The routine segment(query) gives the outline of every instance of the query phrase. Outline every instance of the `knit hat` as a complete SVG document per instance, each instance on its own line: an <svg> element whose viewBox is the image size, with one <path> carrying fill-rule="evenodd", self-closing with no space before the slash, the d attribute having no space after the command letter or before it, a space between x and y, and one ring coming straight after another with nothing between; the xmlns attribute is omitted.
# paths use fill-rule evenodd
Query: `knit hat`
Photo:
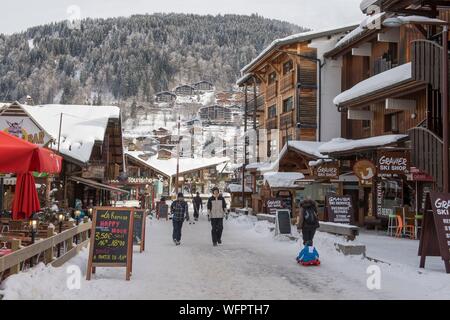
<svg viewBox="0 0 450 320"><path fill-rule="evenodd" d="M179 194L178 192L177 198L183 198L184 196L182 192L180 192Z"/></svg>

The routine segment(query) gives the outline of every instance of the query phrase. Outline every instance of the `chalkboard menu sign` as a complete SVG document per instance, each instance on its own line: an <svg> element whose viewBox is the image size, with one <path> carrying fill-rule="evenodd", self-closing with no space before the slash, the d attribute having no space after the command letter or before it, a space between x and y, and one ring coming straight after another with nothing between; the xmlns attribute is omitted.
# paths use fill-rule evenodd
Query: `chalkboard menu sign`
<svg viewBox="0 0 450 320"><path fill-rule="evenodd" d="M159 220L160 218L168 220L169 208L169 206L164 202L158 202L157 205L157 219Z"/></svg>
<svg viewBox="0 0 450 320"><path fill-rule="evenodd" d="M291 226L290 211L288 210L276 210L276 233L279 234L286 234L290 235L291 233Z"/></svg>
<svg viewBox="0 0 450 320"><path fill-rule="evenodd" d="M431 192L427 199L426 209L423 220L423 227L419 247L419 256L421 256L420 267L424 269L426 256L441 256L445 266L447 273L450 273L450 194L442 193L437 193Z"/></svg>
<svg viewBox="0 0 450 320"><path fill-rule="evenodd" d="M145 238L146 214L146 210L139 210L135 209L134 211L133 228L133 245L139 245L140 247L140 252L141 252L145 250Z"/></svg>
<svg viewBox="0 0 450 320"><path fill-rule="evenodd" d="M267 213L275 215L277 210L279 209L283 209L286 207L285 202L285 200L281 198L271 198L266 200L266 205Z"/></svg>
<svg viewBox="0 0 450 320"><path fill-rule="evenodd" d="M91 235L90 250L87 274L87 280L91 279L91 273L95 273L95 267L126 267L126 280L130 279L132 259L132 247L133 241L132 237L133 231L134 209L130 208L106 207L98 207L94 209Z"/></svg>
<svg viewBox="0 0 450 320"><path fill-rule="evenodd" d="M352 200L351 196L328 196L326 199L326 203L328 214L328 218L330 222L340 223L347 224L351 224L353 217L353 209Z"/></svg>

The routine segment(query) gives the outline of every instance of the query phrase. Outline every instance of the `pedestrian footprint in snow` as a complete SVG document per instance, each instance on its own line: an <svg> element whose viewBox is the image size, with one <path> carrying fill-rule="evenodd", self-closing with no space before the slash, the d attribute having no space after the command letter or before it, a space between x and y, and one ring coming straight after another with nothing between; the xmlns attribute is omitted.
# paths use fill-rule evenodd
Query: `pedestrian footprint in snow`
<svg viewBox="0 0 450 320"><path fill-rule="evenodd" d="M211 230L213 246L217 246L217 244L222 244L222 243L223 219L227 211L227 208L225 200L220 194L219 188L215 187L212 190L213 194L208 200L207 204L208 216L211 222L212 230Z"/></svg>
<svg viewBox="0 0 450 320"><path fill-rule="evenodd" d="M183 193L178 193L177 198L171 205L171 210L173 226L173 240L176 245L180 245L181 237L181 233L184 220L189 221L189 217L188 206L187 202L184 199Z"/></svg>

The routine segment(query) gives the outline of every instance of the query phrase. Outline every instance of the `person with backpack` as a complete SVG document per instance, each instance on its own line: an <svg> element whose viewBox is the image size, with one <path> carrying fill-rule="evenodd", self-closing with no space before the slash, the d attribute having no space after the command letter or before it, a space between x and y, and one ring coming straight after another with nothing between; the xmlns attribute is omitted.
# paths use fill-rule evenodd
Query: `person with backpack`
<svg viewBox="0 0 450 320"><path fill-rule="evenodd" d="M178 193L177 200L173 201L171 205L171 210L173 226L173 232L172 236L174 242L177 246L180 245L181 237L181 232L184 220L189 221L188 205L184 198L183 193Z"/></svg>
<svg viewBox="0 0 450 320"><path fill-rule="evenodd" d="M222 244L222 240L221 240L223 228L223 219L226 213L227 206L224 197L220 195L219 189L215 186L212 190L213 194L208 200L207 205L208 215L211 222L212 229L211 231L213 246L217 246L217 244Z"/></svg>
<svg viewBox="0 0 450 320"><path fill-rule="evenodd" d="M317 207L316 202L308 198L300 203L300 214L299 214L297 226L299 233L301 229L303 239L303 243L305 246L308 241L312 243L316 230L320 226L319 221Z"/></svg>
<svg viewBox="0 0 450 320"><path fill-rule="evenodd" d="M193 198L194 216L194 220L197 221L198 221L200 209L203 210L203 204L202 199L200 196L199 192L197 192L195 197Z"/></svg>

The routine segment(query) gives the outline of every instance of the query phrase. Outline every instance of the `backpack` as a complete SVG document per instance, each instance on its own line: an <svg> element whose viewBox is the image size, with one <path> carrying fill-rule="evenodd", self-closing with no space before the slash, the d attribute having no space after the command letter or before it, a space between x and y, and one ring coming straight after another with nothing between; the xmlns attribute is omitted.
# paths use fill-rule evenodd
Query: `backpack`
<svg viewBox="0 0 450 320"><path fill-rule="evenodd" d="M312 226L316 226L318 223L318 218L317 213L314 207L311 206L304 209L304 221L305 225Z"/></svg>

